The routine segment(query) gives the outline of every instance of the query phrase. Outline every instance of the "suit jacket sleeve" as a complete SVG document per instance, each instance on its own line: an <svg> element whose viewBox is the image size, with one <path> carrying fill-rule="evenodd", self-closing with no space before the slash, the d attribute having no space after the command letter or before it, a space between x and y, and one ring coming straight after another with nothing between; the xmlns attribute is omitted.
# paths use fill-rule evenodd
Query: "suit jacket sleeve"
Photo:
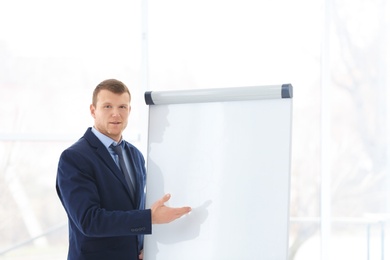
<svg viewBox="0 0 390 260"><path fill-rule="evenodd" d="M151 224L151 210L137 209L129 199L124 184L113 171L110 167L110 160L100 158L95 150L87 145L76 144L62 153L59 163L57 177L57 192L64 207L68 215L70 223L86 236L96 237L119 236L146 234L151 234L152 229ZM86 141L81 139L81 143Z"/></svg>

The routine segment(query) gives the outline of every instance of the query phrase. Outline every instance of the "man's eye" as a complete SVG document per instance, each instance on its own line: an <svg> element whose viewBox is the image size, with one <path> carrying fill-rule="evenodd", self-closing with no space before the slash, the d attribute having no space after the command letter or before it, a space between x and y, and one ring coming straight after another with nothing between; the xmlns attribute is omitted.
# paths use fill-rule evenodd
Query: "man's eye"
<svg viewBox="0 0 390 260"><path fill-rule="evenodd" d="M106 106L103 107L105 108L111 108L111 106L110 105L106 105Z"/></svg>

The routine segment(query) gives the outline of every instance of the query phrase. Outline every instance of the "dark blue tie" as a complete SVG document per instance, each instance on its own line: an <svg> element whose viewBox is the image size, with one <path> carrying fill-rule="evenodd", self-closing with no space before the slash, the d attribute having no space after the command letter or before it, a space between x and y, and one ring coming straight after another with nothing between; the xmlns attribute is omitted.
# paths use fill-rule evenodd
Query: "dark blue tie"
<svg viewBox="0 0 390 260"><path fill-rule="evenodd" d="M132 198L135 199L135 183L134 178L128 170L125 163L121 145L116 145L118 146L111 145L111 147L115 152L118 155L120 168L125 177L125 178L130 190Z"/></svg>

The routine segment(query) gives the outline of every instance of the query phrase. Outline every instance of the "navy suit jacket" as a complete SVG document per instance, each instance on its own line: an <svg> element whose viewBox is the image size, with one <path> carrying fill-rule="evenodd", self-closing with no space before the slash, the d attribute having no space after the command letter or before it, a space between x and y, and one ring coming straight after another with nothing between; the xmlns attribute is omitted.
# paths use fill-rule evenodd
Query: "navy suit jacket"
<svg viewBox="0 0 390 260"><path fill-rule="evenodd" d="M138 260L139 249L138 240L142 234L152 234L151 210L145 210L145 188L146 174L144 158L138 149L129 143L125 142L125 149L129 156L137 180L136 201L131 200L129 188L121 171L112 158L108 150L89 128L83 137L62 153L59 161L56 184L57 193L67 213L69 222L69 243L68 260Z"/></svg>

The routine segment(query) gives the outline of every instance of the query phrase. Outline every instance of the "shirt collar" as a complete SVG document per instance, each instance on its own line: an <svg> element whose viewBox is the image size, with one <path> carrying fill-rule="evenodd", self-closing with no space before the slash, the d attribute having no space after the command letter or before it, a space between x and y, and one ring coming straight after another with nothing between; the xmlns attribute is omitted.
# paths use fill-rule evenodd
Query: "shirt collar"
<svg viewBox="0 0 390 260"><path fill-rule="evenodd" d="M92 127L92 131L96 136L103 144L107 149L113 144L115 146L119 144L121 145L123 144L122 139L118 142L117 142L111 138L105 135L100 132L94 127Z"/></svg>

